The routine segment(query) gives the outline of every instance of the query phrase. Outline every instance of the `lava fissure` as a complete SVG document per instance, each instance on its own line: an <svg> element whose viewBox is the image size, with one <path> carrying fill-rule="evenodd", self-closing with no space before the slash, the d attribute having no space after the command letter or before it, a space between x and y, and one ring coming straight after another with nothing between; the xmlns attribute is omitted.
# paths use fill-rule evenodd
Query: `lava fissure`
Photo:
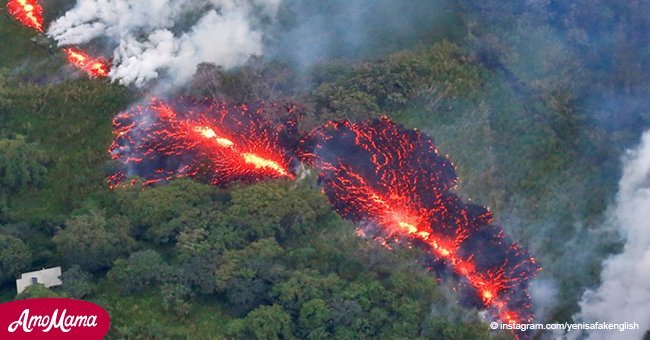
<svg viewBox="0 0 650 340"><path fill-rule="evenodd" d="M67 57L68 62L75 67L89 75L92 78L102 78L107 77L110 69L110 64L102 58L97 58L89 56L88 54L76 48L67 47L63 49Z"/></svg>
<svg viewBox="0 0 650 340"><path fill-rule="evenodd" d="M43 31L43 9L38 0L12 0L7 3L6 7L10 15L16 19L20 23L25 26L36 30L42 33Z"/></svg>
<svg viewBox="0 0 650 340"><path fill-rule="evenodd" d="M385 118L356 123L347 121L329 122L299 141L295 119L271 120L265 106L229 105L211 100L182 99L168 102L153 99L151 103L119 114L114 121L115 140L110 149L113 158L119 161L125 169L108 178L112 188L124 181L128 175L138 175L148 185L180 177L193 177L219 186L236 181L252 182L266 178L294 178L293 170L299 160L318 169L320 183L332 206L342 217L357 223L375 226L374 237L388 247L395 241L406 242L425 250L432 268L443 265L460 284L463 304L489 310L494 319L509 323L531 322L533 317L527 283L540 268L525 250L511 240L502 229L491 224L493 214L485 207L465 203L453 193L457 180L453 163L439 155L432 139L416 130L408 130Z"/></svg>
<svg viewBox="0 0 650 340"><path fill-rule="evenodd" d="M38 0L12 0L7 3L6 7L10 15L21 24L26 27L34 29L43 34L43 9ZM108 76L111 67L110 63L102 58L92 57L87 53L78 48L68 47L62 49L66 55L68 63L82 71L92 78L104 78Z"/></svg>
<svg viewBox="0 0 650 340"><path fill-rule="evenodd" d="M471 293L464 297L465 302L477 307L489 309L494 318L504 322L527 322L533 319L527 287L528 281L540 268L531 256L506 236L502 229L490 224L493 214L484 207L463 203L458 197L450 192L455 186L457 180L452 163L439 155L432 139L415 130L408 130L384 118L357 123L346 121L330 122L314 131L304 140L299 153L304 161L320 170L319 180L332 205L341 216L358 223L369 223L377 228L374 236L387 246L393 240L407 241L426 250L434 262L443 262Z"/></svg>
<svg viewBox="0 0 650 340"><path fill-rule="evenodd" d="M129 175L137 175L145 180L144 184L151 184L179 177L192 177L202 179L214 185L222 185L235 181L253 182L265 178L293 178L292 164L295 159L285 146L297 143L295 124L272 122L264 115L266 109L279 110L277 105L229 105L211 100L183 99L169 103L154 99L151 103L119 114L114 120L114 131L115 139L109 150L113 159L118 160L125 168L109 177L110 186L118 185Z"/></svg>

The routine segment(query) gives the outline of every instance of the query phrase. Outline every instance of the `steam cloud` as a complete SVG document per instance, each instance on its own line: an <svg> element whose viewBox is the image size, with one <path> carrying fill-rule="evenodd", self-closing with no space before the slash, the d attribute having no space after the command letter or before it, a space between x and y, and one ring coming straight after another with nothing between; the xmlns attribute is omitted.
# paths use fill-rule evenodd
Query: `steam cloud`
<svg viewBox="0 0 650 340"><path fill-rule="evenodd" d="M630 152L626 161L622 178L620 182L616 206L612 213L613 221L626 241L623 252L607 259L603 263L603 270L601 274L602 285L596 289L585 292L580 303L581 311L576 317L577 321L592 322L609 322L613 323L636 322L641 326L639 331L628 330L624 332L596 330L589 334L589 339L605 339L618 338L641 339L650 326L650 256L650 131L645 131L639 148Z"/></svg>
<svg viewBox="0 0 650 340"><path fill-rule="evenodd" d="M195 0L183 1L161 0L79 0L71 10L52 23L47 33L62 46L84 44L96 40L107 41L113 50L113 67L109 76L123 84L145 85L149 81L164 75L177 85L187 81L201 62L213 62L226 68L241 65L253 54L261 54L263 44L263 27L275 19L281 0ZM195 13L201 13L198 19Z"/></svg>

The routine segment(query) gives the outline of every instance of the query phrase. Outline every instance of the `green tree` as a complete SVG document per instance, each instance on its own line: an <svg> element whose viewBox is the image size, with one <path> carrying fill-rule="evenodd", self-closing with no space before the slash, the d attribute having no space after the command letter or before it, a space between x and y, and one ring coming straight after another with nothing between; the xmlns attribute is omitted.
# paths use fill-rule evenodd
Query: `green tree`
<svg viewBox="0 0 650 340"><path fill-rule="evenodd" d="M6 222L6 215L8 214L9 210L8 199L8 195L0 190L0 222Z"/></svg>
<svg viewBox="0 0 650 340"><path fill-rule="evenodd" d="M320 299L315 299L309 301L303 305L300 311L298 322L299 327L299 331L298 333L308 339L323 339L331 337L331 335L328 330L328 324L330 323L332 312L326 302Z"/></svg>
<svg viewBox="0 0 650 340"><path fill-rule="evenodd" d="M275 305L270 306L262 306L249 313L245 318L248 330L258 339L288 339L293 338L291 317L281 306Z"/></svg>
<svg viewBox="0 0 650 340"><path fill-rule="evenodd" d="M224 253L216 273L216 287L218 292L224 292L233 311L238 314L243 315L263 303L269 302L271 298L269 294L272 286L285 276L285 268L278 261L284 250L274 239L264 239L252 243L248 246L240 250L229 250Z"/></svg>
<svg viewBox="0 0 650 340"><path fill-rule="evenodd" d="M118 216L107 219L102 211L93 210L86 214L73 217L65 222L65 227L57 232L53 239L59 253L70 265L78 264L83 270L94 271L108 269L116 258L127 255L136 243L129 234L130 225L126 219Z"/></svg>
<svg viewBox="0 0 650 340"><path fill-rule="evenodd" d="M108 274L107 277L117 283L124 294L130 294L137 293L160 283L170 274L170 269L157 251L151 249L133 252L128 259L117 259Z"/></svg>
<svg viewBox="0 0 650 340"><path fill-rule="evenodd" d="M216 291L215 282L215 274L221 258L219 253L215 251L206 251L186 259L178 265L179 276L183 278L183 281L202 294L212 294Z"/></svg>
<svg viewBox="0 0 650 340"><path fill-rule="evenodd" d="M27 268L31 263L31 253L27 245L21 240L12 236L0 234L0 282L5 282L3 281L14 279L19 275L21 271Z"/></svg>
<svg viewBox="0 0 650 340"><path fill-rule="evenodd" d="M185 179L172 181L169 185L161 186L138 192L135 197L128 191L121 193L122 197L121 201L132 220L136 222L136 232L137 236L146 238L160 244L173 244L176 240L178 233L186 227L192 227L197 220L205 221L210 219L202 214L216 208L213 197L218 197L218 189L212 186Z"/></svg>
<svg viewBox="0 0 650 340"><path fill-rule="evenodd" d="M0 139L0 191L7 193L14 193L25 189L29 187L38 187L44 184L47 171L46 165L50 161L47 155L36 143L28 143L23 135L13 139Z"/></svg>
<svg viewBox="0 0 650 340"><path fill-rule="evenodd" d="M461 55L459 45L446 41L440 41L428 49L415 52L407 52L396 54L384 60L359 64L343 72L340 68L332 68L328 72L336 72L332 75L327 74L328 69L322 69L318 77L329 80L315 87L310 99L317 113L327 120L334 118L365 119L409 106L420 102L432 112L441 113L449 110L460 96L471 98L477 94L481 84L481 80L478 68Z"/></svg>
<svg viewBox="0 0 650 340"><path fill-rule="evenodd" d="M273 293L279 303L288 310L298 314L304 304L311 300L320 299L326 299L330 297L332 293L342 288L343 283L336 274L332 274L324 276L312 270L297 270L292 272L289 278L277 284L273 289Z"/></svg>
<svg viewBox="0 0 650 340"><path fill-rule="evenodd" d="M160 291L161 291L163 307L166 311L170 311L181 317L189 316L191 312L191 299L193 295L191 288L187 285L180 282L170 282L162 285Z"/></svg>
<svg viewBox="0 0 650 340"><path fill-rule="evenodd" d="M10 93L10 88L7 84L7 78L8 70L4 68L0 68L0 112L5 112L5 107L12 105L10 99L11 98ZM4 117L0 116L0 121L1 123Z"/></svg>
<svg viewBox="0 0 650 340"><path fill-rule="evenodd" d="M432 338L448 340L475 339L487 339L491 338L490 332L485 324L481 323L450 322L438 316L432 316L426 320L422 328L422 336L428 338Z"/></svg>
<svg viewBox="0 0 650 340"><path fill-rule="evenodd" d="M186 260L200 256L207 252L219 254L227 249L231 249L240 248L247 243L245 237L245 231L239 228L230 221L227 211L223 211L214 207L215 206L207 206L192 208L182 213L180 217L169 223L176 226L174 228L180 231L177 237L177 242L175 246L175 250L180 260Z"/></svg>
<svg viewBox="0 0 650 340"><path fill-rule="evenodd" d="M244 103L252 101L277 101L292 94L295 90L297 82L297 74L286 64L276 60L266 61L262 58L253 55L245 65L232 71L226 71L212 63L203 63L198 65L192 81L192 94L196 94L213 97L238 103Z"/></svg>
<svg viewBox="0 0 650 340"><path fill-rule="evenodd" d="M351 331L349 327L352 326L355 320L360 320L362 315L362 310L358 303L354 301L350 300L344 300L337 298L332 301L331 306L331 310L332 324L334 325L336 333L342 332L346 332Z"/></svg>
<svg viewBox="0 0 650 340"><path fill-rule="evenodd" d="M15 299L18 300L32 298L55 298L60 297L60 295L46 287L42 284L34 284L26 287L24 291L17 295Z"/></svg>
<svg viewBox="0 0 650 340"><path fill-rule="evenodd" d="M61 278L63 284L60 289L69 296L73 298L81 299L92 293L95 289L95 285L93 283L91 274L85 271L78 265L74 265L62 273Z"/></svg>
<svg viewBox="0 0 650 340"><path fill-rule="evenodd" d="M232 198L232 204L228 209L229 222L234 226L244 232L248 239L253 240L270 237L276 237L279 241L292 236L303 235L316 228L326 228L328 224L339 220L322 194L306 185L298 185L284 181L270 181L251 186L242 186L234 188L231 192Z"/></svg>

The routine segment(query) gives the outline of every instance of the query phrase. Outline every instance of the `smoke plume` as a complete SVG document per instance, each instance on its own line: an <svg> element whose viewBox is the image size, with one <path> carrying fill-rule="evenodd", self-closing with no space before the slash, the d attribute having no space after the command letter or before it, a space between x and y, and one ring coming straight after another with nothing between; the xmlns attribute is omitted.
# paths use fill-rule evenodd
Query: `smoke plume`
<svg viewBox="0 0 650 340"><path fill-rule="evenodd" d="M335 0L321 1L283 0L278 17L280 23L274 27L271 44L265 44L265 53L278 59L288 61L298 66L307 68L321 61L336 59L354 59L379 58L391 53L416 46L426 46L444 38L453 38L452 30L456 28L446 7L447 0Z"/></svg>
<svg viewBox="0 0 650 340"><path fill-rule="evenodd" d="M646 131L638 148L629 153L625 163L622 179L620 181L616 205L612 212L612 221L626 242L622 253L612 256L604 261L601 276L602 284L597 289L585 292L580 303L581 310L575 319L585 322L609 322L614 323L635 322L640 325L640 330L612 331L594 330L589 335L589 339L609 339L613 338L640 339L650 327L650 256L650 131Z"/></svg>
<svg viewBox="0 0 650 340"><path fill-rule="evenodd" d="M273 22L280 5L280 0L192 0L188 1L150 0L139 1L131 0L79 0L73 8L51 24L47 34L63 46L84 44L94 42L106 43L112 50L114 66L109 76L123 84L142 86L154 78L165 77L175 83L183 83L191 77L200 62L212 62L227 67L242 65L252 54L261 54L263 42L263 26Z"/></svg>

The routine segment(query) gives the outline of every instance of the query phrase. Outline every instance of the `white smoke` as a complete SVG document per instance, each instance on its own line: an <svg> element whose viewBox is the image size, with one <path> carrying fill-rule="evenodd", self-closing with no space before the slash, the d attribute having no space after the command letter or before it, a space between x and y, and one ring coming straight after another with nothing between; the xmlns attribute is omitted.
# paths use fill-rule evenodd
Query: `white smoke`
<svg viewBox="0 0 650 340"><path fill-rule="evenodd" d="M529 290L533 303L534 313L536 320L547 320L552 311L557 305L558 301L559 289L558 284L554 280L547 278L538 278L531 281L529 285Z"/></svg>
<svg viewBox="0 0 650 340"><path fill-rule="evenodd" d="M581 311L574 318L581 322L607 322L614 323L635 322L640 325L640 330L614 331L593 330L589 334L589 339L641 339L650 327L650 131L646 131L638 148L629 152L626 159L622 178L620 182L616 205L612 213L613 220L626 242L622 253L612 256L604 261L601 276L602 285L596 289L585 292L580 303Z"/></svg>
<svg viewBox="0 0 650 340"><path fill-rule="evenodd" d="M162 0L78 0L74 8L52 23L47 33L62 46L84 44L95 40L108 41L113 48L113 67L109 76L120 83L141 86L154 79L165 76L178 85L188 81L200 62L212 62L227 68L243 64L253 54L262 54L263 26L273 21L278 11L281 0L192 0L184 1ZM197 18L195 13L202 13Z"/></svg>

